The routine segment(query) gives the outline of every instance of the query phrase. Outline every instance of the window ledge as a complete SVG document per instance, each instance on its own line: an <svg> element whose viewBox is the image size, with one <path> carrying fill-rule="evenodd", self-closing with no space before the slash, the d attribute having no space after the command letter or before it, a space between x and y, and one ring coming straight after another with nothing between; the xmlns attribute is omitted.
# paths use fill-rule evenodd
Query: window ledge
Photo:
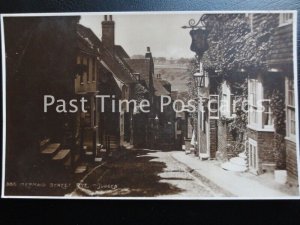
<svg viewBox="0 0 300 225"><path fill-rule="evenodd" d="M256 131L270 132L274 132L274 128L266 128L256 127L258 126L248 124L247 127L248 128L249 128Z"/></svg>
<svg viewBox="0 0 300 225"><path fill-rule="evenodd" d="M296 143L296 138L294 137L287 136L283 139Z"/></svg>
<svg viewBox="0 0 300 225"><path fill-rule="evenodd" d="M278 25L278 27L282 27L293 24L293 23L292 19L291 21L286 22Z"/></svg>

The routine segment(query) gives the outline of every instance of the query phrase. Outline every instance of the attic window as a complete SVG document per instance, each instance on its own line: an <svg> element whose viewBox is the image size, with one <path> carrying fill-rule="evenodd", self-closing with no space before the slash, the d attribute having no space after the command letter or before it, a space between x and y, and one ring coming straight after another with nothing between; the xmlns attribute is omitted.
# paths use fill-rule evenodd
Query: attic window
<svg viewBox="0 0 300 225"><path fill-rule="evenodd" d="M138 81L140 81L140 73L133 73L134 78Z"/></svg>
<svg viewBox="0 0 300 225"><path fill-rule="evenodd" d="M291 24L293 20L293 14L291 13L281 13L279 19L279 24L280 26L284 25Z"/></svg>

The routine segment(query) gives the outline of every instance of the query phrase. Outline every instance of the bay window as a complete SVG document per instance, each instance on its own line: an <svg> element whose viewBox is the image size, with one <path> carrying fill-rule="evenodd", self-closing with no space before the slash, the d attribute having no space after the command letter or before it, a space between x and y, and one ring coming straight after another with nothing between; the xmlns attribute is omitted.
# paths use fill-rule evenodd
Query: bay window
<svg viewBox="0 0 300 225"><path fill-rule="evenodd" d="M274 128L274 121L273 114L271 109L270 100L270 96L265 93L271 93L271 92L270 88L266 82L263 86L262 80L259 78L257 79L250 79L249 81L248 92L249 101L248 99L248 125L253 128L255 129L272 131Z"/></svg>

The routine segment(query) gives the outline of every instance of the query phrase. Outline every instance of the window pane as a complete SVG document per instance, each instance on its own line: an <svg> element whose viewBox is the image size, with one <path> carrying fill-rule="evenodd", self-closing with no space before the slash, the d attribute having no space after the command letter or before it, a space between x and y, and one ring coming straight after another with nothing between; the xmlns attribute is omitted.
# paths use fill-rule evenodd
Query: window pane
<svg viewBox="0 0 300 225"><path fill-rule="evenodd" d="M270 103L270 101L264 101L263 104L264 108L263 117L263 124L266 125L273 125L273 119Z"/></svg>
<svg viewBox="0 0 300 225"><path fill-rule="evenodd" d="M295 119L295 111L291 109L290 111L291 113L290 112L291 118L291 125L290 123L291 131L290 129L291 134L295 134L295 126L296 128Z"/></svg>
<svg viewBox="0 0 300 225"><path fill-rule="evenodd" d="M253 167L256 168L256 148L257 147L253 146Z"/></svg>
<svg viewBox="0 0 300 225"><path fill-rule="evenodd" d="M295 105L294 92L294 82L291 78L291 80L288 80L288 105L293 106Z"/></svg>
<svg viewBox="0 0 300 225"><path fill-rule="evenodd" d="M252 146L250 143L249 148L249 165L252 166L253 166L252 163Z"/></svg>

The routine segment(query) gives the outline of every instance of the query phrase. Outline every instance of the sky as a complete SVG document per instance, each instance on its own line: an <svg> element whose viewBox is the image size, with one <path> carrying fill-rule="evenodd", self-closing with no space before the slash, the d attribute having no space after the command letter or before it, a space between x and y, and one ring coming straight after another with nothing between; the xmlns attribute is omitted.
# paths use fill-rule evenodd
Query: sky
<svg viewBox="0 0 300 225"><path fill-rule="evenodd" d="M189 29L182 29L182 25L188 25L188 21L193 18L197 21L200 18L201 14L136 14L132 15L125 14L121 15L113 15L113 19L115 22L115 44L124 46L123 47L130 56L135 55L144 55L146 51L146 47L149 46L154 57L180 58L182 57L187 58L191 58L195 56L195 53L190 50L191 40L189 33ZM80 23L85 26L91 28L96 35L101 39L102 34L101 27L101 23L104 17L103 15L85 15L81 17Z"/></svg>

